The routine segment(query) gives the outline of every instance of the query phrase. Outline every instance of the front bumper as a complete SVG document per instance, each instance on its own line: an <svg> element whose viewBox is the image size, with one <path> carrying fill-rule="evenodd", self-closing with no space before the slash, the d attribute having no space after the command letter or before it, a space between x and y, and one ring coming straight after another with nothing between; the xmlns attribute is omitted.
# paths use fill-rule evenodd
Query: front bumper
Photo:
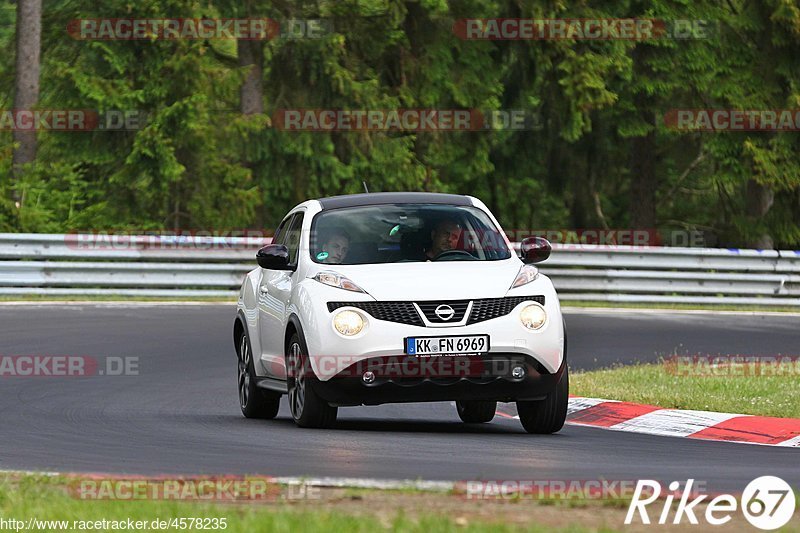
<svg viewBox="0 0 800 533"><path fill-rule="evenodd" d="M564 329L558 300L551 284L547 282L531 289L531 293L544 295L548 320L541 329L533 331L525 329L519 319L519 311L527 303L521 303L505 316L468 325L449 327L424 327L380 320L359 309L351 307L342 307L336 310L352 309L360 313L367 322L362 332L350 339L337 334L332 324L333 312L328 310L326 302L340 300L342 290L323 286L316 282L309 287L315 290L313 295L303 286L298 301L308 302L306 306L302 306L296 310L303 325L303 332L314 373L322 382L331 379L358 361L384 356L392 356L403 352L404 338L461 335L490 335L490 355L506 353L518 353L531 357L551 373L556 373L563 361ZM363 301L374 301L364 294Z"/></svg>
<svg viewBox="0 0 800 533"><path fill-rule="evenodd" d="M329 404L341 406L374 405L389 403L469 400L513 401L542 399L555 388L561 378L566 364L564 359L556 372L551 373L540 363L529 355L517 353L490 353L483 356L455 358L435 358L431 361L420 360L410 356L380 357L363 360L351 365L329 380L314 382L315 392ZM520 378L514 378L511 370L516 367L522 367L525 374ZM365 371L374 373L374 381L367 383L362 378Z"/></svg>

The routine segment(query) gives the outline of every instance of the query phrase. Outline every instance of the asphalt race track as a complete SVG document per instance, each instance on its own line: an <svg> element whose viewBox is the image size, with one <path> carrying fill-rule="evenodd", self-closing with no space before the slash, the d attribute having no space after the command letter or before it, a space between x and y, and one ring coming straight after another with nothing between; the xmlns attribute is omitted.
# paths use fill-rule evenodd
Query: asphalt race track
<svg viewBox="0 0 800 533"><path fill-rule="evenodd" d="M708 490L739 491L753 478L772 473L800 488L800 450L633 434L572 426L553 436L526 435L517 421L497 417L488 425L463 425L449 403L396 405L340 409L340 422L334 430L305 430L294 427L284 403L277 421L244 420L239 410L236 389L236 366L231 337L233 306L98 306L0 306L0 355L63 355L139 357L139 375L80 377L0 377L0 469L153 474L261 474L445 480L496 479L657 479L663 481L694 479L705 482ZM800 319L796 316L769 316L584 311L567 314L571 367L578 369L657 358L668 354L797 354L800 349Z"/></svg>

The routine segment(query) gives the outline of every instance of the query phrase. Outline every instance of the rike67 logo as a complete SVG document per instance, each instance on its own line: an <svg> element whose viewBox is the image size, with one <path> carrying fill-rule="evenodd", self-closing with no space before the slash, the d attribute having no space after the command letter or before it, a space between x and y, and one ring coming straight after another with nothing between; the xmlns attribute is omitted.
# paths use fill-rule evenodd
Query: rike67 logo
<svg viewBox="0 0 800 533"><path fill-rule="evenodd" d="M731 521L734 514L740 511L751 525L762 530L775 530L787 524L793 517L796 503L795 494L791 486L782 479L774 476L762 476L750 482L741 495L741 501L731 494L717 495L705 504L705 511L702 515L698 507L709 496L704 494L692 499L694 480L689 478L681 491L680 482L674 481L668 485L669 491L663 499L663 508L658 503L652 507L656 508L661 507L656 522L661 525L669 523L680 525L685 518L690 524L698 525L698 514L710 525L722 525ZM660 499L662 491L661 483L653 480L638 480L625 520L626 525L632 524L637 513L643 525L652 523L647 507ZM673 513L673 505L678 496L677 506Z"/></svg>

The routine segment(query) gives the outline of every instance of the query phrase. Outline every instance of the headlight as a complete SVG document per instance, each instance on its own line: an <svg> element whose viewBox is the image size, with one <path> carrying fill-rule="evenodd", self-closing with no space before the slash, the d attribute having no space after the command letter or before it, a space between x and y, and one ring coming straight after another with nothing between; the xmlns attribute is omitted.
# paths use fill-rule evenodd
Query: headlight
<svg viewBox="0 0 800 533"><path fill-rule="evenodd" d="M312 279L321 283L331 286L355 292L366 292L345 276L331 271L323 271L316 274Z"/></svg>
<svg viewBox="0 0 800 533"><path fill-rule="evenodd" d="M537 279L539 275L539 271L535 266L529 265L523 265L520 270L516 278L512 284L510 288L512 289L521 286L525 285Z"/></svg>
<svg viewBox="0 0 800 533"><path fill-rule="evenodd" d="M338 313L334 316L333 323L336 330L341 334L347 336L352 336L361 332L364 326L364 320L360 314L354 311L349 310L345 310Z"/></svg>
<svg viewBox="0 0 800 533"><path fill-rule="evenodd" d="M542 327L546 320L547 316L543 307L537 304L530 304L523 308L520 313L520 320L525 327L531 330L536 330Z"/></svg>

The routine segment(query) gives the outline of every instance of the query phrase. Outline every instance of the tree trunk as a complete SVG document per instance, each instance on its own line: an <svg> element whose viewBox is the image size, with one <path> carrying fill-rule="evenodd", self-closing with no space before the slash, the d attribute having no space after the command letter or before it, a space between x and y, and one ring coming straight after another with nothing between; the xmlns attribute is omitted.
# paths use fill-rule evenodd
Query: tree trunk
<svg viewBox="0 0 800 533"><path fill-rule="evenodd" d="M656 192L658 184L656 173L655 140L655 133L652 131L642 137L636 137L632 139L631 148L631 183L630 198L631 228L636 229L653 229L656 225Z"/></svg>
<svg viewBox="0 0 800 533"><path fill-rule="evenodd" d="M16 62L14 110L31 110L37 105L39 94L41 33L41 0L19 0L17 7L16 32ZM23 172L22 165L35 161L37 146L36 130L24 131L14 130L12 134L13 141L16 146L12 156L12 176L18 182ZM16 184L12 184L12 198L19 208L21 200L20 192Z"/></svg>
<svg viewBox="0 0 800 533"><path fill-rule="evenodd" d="M263 97L263 43L258 40L238 40L238 59L240 67L249 67L249 71L240 90L240 102L241 112L246 115L255 114L261 114L264 112Z"/></svg>
<svg viewBox="0 0 800 533"><path fill-rule="evenodd" d="M758 224L769 211L773 204L774 200L774 193L769 187L762 185L751 179L747 181L746 192L746 215L754 224ZM759 235L755 235L750 237L747 243L748 247L759 249L772 249L774 246L773 238L765 232Z"/></svg>
<svg viewBox="0 0 800 533"><path fill-rule="evenodd" d="M264 60L263 49L263 42L256 40L242 40L237 40L238 52L238 63L240 67L248 67L249 71L240 89L240 110L243 115L264 114L263 98L264 94L263 83L263 64ZM255 183L259 183L259 161L251 161L246 155L242 165L250 170ZM257 210L255 223L257 228L262 228L273 213L269 213L265 205L262 209Z"/></svg>
<svg viewBox="0 0 800 533"><path fill-rule="evenodd" d="M650 128L645 135L632 138L630 146L630 201L631 229L650 229L655 227L657 218L656 203L656 194L658 185L655 129L656 131L655 98L647 93L643 87L638 87L633 96L633 101L638 120L645 123ZM653 46L641 42L632 51L634 78L648 82L656 77L649 63L654 53Z"/></svg>

